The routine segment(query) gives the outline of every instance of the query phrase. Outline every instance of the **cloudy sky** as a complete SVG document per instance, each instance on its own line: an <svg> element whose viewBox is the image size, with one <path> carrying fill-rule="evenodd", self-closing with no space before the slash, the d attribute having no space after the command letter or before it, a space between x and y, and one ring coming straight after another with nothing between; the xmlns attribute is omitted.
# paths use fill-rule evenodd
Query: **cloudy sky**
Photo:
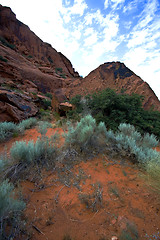
<svg viewBox="0 0 160 240"><path fill-rule="evenodd" d="M51 44L56 50L61 52L71 60L74 68L78 71L80 75L85 76L94 69L105 62L112 61L119 61L123 62L133 71L145 81L148 82L160 100L160 0L42 0L0 0L1 4L12 8L13 12L15 12L18 19L29 26L31 30L35 32L42 40Z"/></svg>

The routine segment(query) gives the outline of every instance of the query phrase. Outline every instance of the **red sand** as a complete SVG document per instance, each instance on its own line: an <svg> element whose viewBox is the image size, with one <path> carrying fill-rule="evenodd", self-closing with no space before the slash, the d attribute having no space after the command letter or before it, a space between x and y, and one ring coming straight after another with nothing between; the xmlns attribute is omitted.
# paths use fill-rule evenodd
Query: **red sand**
<svg viewBox="0 0 160 240"><path fill-rule="evenodd" d="M72 169L73 173L78 174L78 169L82 169L88 177L87 179L81 179L80 183L81 191L74 186L68 187L56 181L57 177L56 173L52 172L44 175L43 179L39 183L39 187L42 183L45 188L41 189L37 186L35 187L33 183L26 181L22 183L22 190L26 198L29 199L25 213L28 219L28 223L31 227L32 231L32 240L63 240L65 235L69 235L73 240L97 240L104 239L109 240L113 236L118 236L124 231L130 232L129 227L136 232L136 227L139 234L139 239L157 239L145 237L146 233L149 235L156 234L160 231L160 197L146 185L144 179L140 175L141 171L129 162L129 166L121 165L118 163L111 165L112 162L105 156L99 156L99 157L77 165ZM92 184L99 182L103 190L102 195L103 196L102 205L98 207L96 212L86 208L85 204L80 201L79 194L86 193L92 194L94 190ZM39 135L35 129L31 129L26 131L24 136L12 139L4 145L0 143L0 150L1 152L6 144L8 150L15 141L25 140L28 141L32 139L35 141ZM51 136L57 130L61 134L63 129L49 129L46 136Z"/></svg>

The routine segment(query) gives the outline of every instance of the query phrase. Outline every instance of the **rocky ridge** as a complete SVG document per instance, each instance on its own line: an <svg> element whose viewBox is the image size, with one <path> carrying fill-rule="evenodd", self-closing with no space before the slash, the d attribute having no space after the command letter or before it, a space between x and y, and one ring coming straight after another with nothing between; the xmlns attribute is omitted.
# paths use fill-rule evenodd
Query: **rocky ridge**
<svg viewBox="0 0 160 240"><path fill-rule="evenodd" d="M150 87L149 84L144 81L138 76L128 68L126 67L124 63L118 62L108 62L101 65L90 73L81 81L82 80L77 80L75 85L70 89L68 89L68 94L71 98L77 94L86 95L86 94L105 89L105 88L109 88L114 89L118 92L120 93L122 91L128 94L136 93L137 94L144 96L144 98L143 105L145 110L152 108L156 110L160 111L160 102L158 98Z"/></svg>

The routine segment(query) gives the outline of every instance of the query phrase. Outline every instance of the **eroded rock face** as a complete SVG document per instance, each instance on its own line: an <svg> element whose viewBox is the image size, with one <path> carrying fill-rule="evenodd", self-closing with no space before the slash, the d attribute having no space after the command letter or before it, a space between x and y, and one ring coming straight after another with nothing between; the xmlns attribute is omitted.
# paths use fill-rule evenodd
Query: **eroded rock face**
<svg viewBox="0 0 160 240"><path fill-rule="evenodd" d="M63 54L59 53L49 44L44 42L33 33L29 28L29 27L24 24L18 20L16 19L16 15L13 13L9 7L4 7L0 4L0 34L1 38L4 38L4 42L6 40L11 44L13 49L14 49L25 56L30 60L38 64L40 64L40 68L44 63L48 68L52 67L53 69L60 68L62 69L63 73L64 74L69 77L79 77L79 75L73 68L71 63Z"/></svg>
<svg viewBox="0 0 160 240"><path fill-rule="evenodd" d="M38 109L34 103L33 103L31 98L23 94L15 93L11 91L0 90L0 122L7 121L19 122L29 117L35 116L38 111Z"/></svg>
<svg viewBox="0 0 160 240"><path fill-rule="evenodd" d="M82 80L84 81L78 81L77 82L76 86L72 85L72 88L68 89L68 90L67 94L71 97L75 96L77 94L85 95L88 93L90 93L108 88L114 89L118 92L122 92L120 91L123 90L128 94L136 93L137 94L142 95L145 97L143 103L143 105L145 109L149 109L153 107L156 110L160 111L160 102L155 94L148 84L141 79L140 77L135 74L128 68L122 63L118 62L109 62L99 66L98 68L94 70L87 76Z"/></svg>
<svg viewBox="0 0 160 240"><path fill-rule="evenodd" d="M38 95L44 94L47 92L53 92L57 89L62 89L70 84L74 78L79 78L79 74L74 70L71 63L62 53L58 53L50 44L44 42L39 38L23 23L16 19L16 15L12 12L10 8L0 5L0 81L0 89L5 90L9 89L14 90L9 93L1 94L1 104L0 121L13 121L17 122L23 119L34 115L40 105L37 101L37 106L31 106L31 113L22 107L23 105L27 107L37 98L39 99ZM28 106L26 102L26 96L32 98ZM13 93L17 90L22 93L21 97Z"/></svg>
<svg viewBox="0 0 160 240"><path fill-rule="evenodd" d="M0 5L0 57L1 55L0 64L0 85L5 84L10 86L10 81L17 86L17 88L27 91L36 93L37 90L44 93L48 92L52 92L56 89L65 87L72 80L70 79L79 78L79 74L74 70L71 63L62 53L58 53L49 43L45 43L32 32L29 27L24 24L16 19L16 15L12 12L10 8Z"/></svg>

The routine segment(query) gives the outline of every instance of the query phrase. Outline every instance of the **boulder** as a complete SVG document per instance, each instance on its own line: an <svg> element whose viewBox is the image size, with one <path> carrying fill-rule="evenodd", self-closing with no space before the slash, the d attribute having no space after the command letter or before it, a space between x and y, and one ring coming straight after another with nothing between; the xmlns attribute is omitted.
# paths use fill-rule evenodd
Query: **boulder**
<svg viewBox="0 0 160 240"><path fill-rule="evenodd" d="M33 99L26 95L18 93L12 92L14 91L0 90L0 122L6 121L10 121L19 122L29 117L35 116L38 111L37 107L36 106L33 102Z"/></svg>
<svg viewBox="0 0 160 240"><path fill-rule="evenodd" d="M73 109L73 105L67 102L63 103L60 103L59 106L59 110L62 111L66 112Z"/></svg>

